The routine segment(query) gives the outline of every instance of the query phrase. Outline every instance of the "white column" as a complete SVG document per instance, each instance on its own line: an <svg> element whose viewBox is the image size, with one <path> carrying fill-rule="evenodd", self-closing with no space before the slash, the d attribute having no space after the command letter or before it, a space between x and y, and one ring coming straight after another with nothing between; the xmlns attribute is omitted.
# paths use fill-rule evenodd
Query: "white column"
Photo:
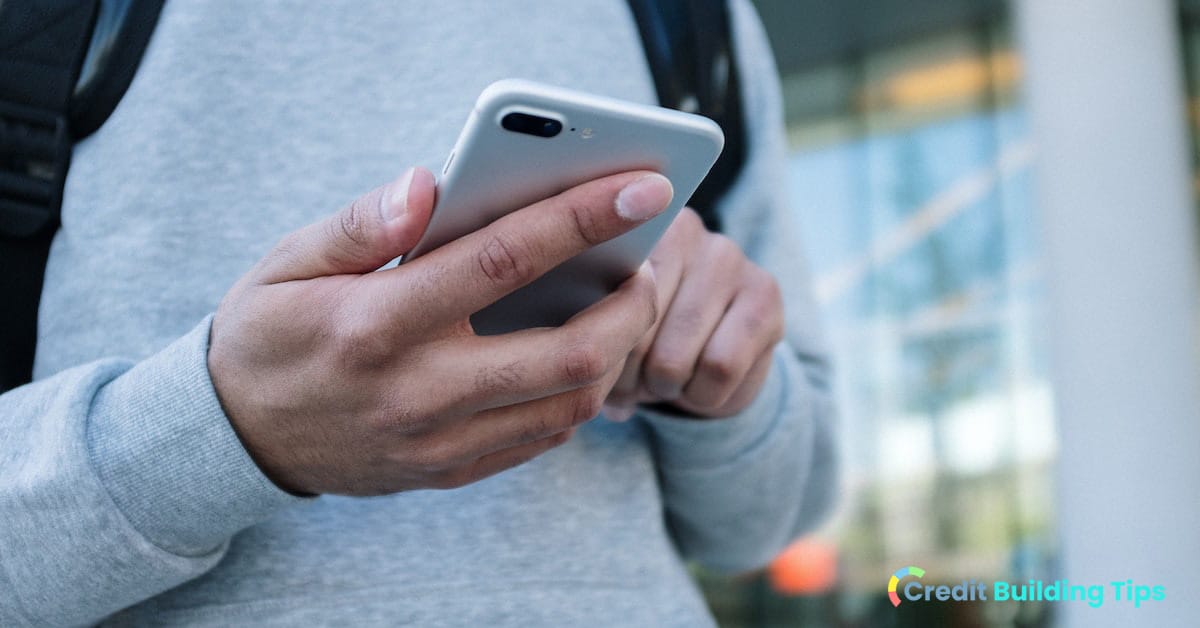
<svg viewBox="0 0 1200 628"><path fill-rule="evenodd" d="M1069 626L1180 626L1200 623L1200 358L1196 226L1191 194L1181 50L1175 2L1168 0L1017 0L1014 5L1026 72L1026 96L1037 152L1035 175L1051 301L1052 356L1061 448L1058 494L1059 519L1064 561L1062 575L1074 583L1104 583L1106 596L1100 610L1079 604L1058 604ZM1140 585L1165 585L1166 601L1134 605L1113 599L1112 581L1129 579Z"/></svg>

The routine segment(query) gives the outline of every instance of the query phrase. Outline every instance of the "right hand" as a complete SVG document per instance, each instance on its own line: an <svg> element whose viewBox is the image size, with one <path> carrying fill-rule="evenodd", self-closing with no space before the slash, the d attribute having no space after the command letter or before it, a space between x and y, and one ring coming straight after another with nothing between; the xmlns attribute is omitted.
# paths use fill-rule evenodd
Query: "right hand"
<svg viewBox="0 0 1200 628"><path fill-rule="evenodd" d="M671 185L663 176L642 171L619 174L589 182L513 213L395 269L372 271L415 246L430 219L435 191L431 173L415 168L393 183L374 190L331 217L285 236L223 299L213 321L207 365L219 399L242 443L265 474L284 490L305 494L381 495L411 489L460 487L524 462L568 440L575 427L597 415L628 354L656 321L656 294L652 275L645 266L612 294L557 328L530 329L497 336L476 336L468 316L588 248L620 235L658 214L670 203Z"/></svg>

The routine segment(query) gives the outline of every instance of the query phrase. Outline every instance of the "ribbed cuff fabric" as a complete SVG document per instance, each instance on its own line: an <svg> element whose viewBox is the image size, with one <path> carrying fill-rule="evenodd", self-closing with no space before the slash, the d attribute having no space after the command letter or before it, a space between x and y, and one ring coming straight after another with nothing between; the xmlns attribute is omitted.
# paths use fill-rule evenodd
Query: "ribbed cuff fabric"
<svg viewBox="0 0 1200 628"><path fill-rule="evenodd" d="M769 435L779 418L786 391L786 361L781 359L777 348L767 377L760 391L751 404L737 414L726 418L690 418L648 409L640 408L638 414L645 419L655 436L658 444L659 463L665 468L682 470L720 466L735 461L750 452Z"/></svg>
<svg viewBox="0 0 1200 628"><path fill-rule="evenodd" d="M276 487L258 468L239 441L219 403L207 367L207 349L212 316L154 356L140 363L98 391L89 414L88 443L91 460L112 499L132 525L146 538L163 549L181 555L197 555L210 552L235 533L270 516L281 508L305 501Z"/></svg>

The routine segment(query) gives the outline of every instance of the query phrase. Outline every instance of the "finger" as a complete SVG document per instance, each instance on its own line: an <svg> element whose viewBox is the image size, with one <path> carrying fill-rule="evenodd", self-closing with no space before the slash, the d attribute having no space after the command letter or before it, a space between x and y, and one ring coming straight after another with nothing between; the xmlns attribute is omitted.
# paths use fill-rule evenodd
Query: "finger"
<svg viewBox="0 0 1200 628"><path fill-rule="evenodd" d="M286 235L258 265L259 279L265 284L342 274L370 272L411 249L417 242L427 226L434 202L435 190L433 175L424 168L411 168L399 178L360 197L338 212L320 221Z"/></svg>
<svg viewBox="0 0 1200 628"><path fill-rule="evenodd" d="M639 351L637 347L622 361L612 388L608 393L601 408L601 413L610 420L620 422L628 420L633 414L635 410L635 400L630 396L623 395L617 391L617 386L632 372L635 378L639 367L630 365L631 360L640 363ZM650 337L650 331L643 338Z"/></svg>
<svg viewBox="0 0 1200 628"><path fill-rule="evenodd" d="M697 362L694 375L684 388L683 398L691 407L716 408L727 403L756 365L764 359L769 361L772 348L782 339L783 323L782 303L775 282L768 278L764 281L757 281L739 291L726 314L706 344Z"/></svg>
<svg viewBox="0 0 1200 628"><path fill-rule="evenodd" d="M575 430L567 430L537 441L493 453L483 457L468 466L458 476L452 476L452 481L443 488L455 488L478 481L528 462L554 448L566 443L573 434Z"/></svg>
<svg viewBox="0 0 1200 628"><path fill-rule="evenodd" d="M653 328L643 336L643 340L628 354L624 361L616 382L605 401L602 412L608 419L619 422L624 421L631 417L635 411L637 386L638 386L642 362L653 338Z"/></svg>
<svg viewBox="0 0 1200 628"><path fill-rule="evenodd" d="M674 221L660 242L651 253L648 260L654 271L657 289L657 305L659 314L666 312L682 278L684 260L688 253L686 242L681 241L681 223L685 222L691 212L685 209ZM622 374L610 395L608 402L612 407L604 414L611 419L623 420L632 414L641 381L642 368L645 358L658 332L662 316L627 357Z"/></svg>
<svg viewBox="0 0 1200 628"><path fill-rule="evenodd" d="M659 313L665 314L672 299L679 286L684 269L694 252L696 239L705 237L706 232L700 219L692 209L685 207L674 220L661 239L648 256L648 260L655 272L659 290Z"/></svg>
<svg viewBox="0 0 1200 628"><path fill-rule="evenodd" d="M645 334L656 319L655 277L647 264L612 293L573 317L560 327L529 329L501 335L465 338L434 356L434 367L447 390L464 392L446 396L450 399L441 416L457 416L546 397L595 384L611 374L614 383L623 359Z"/></svg>
<svg viewBox="0 0 1200 628"><path fill-rule="evenodd" d="M597 416L601 408L601 402L617 376L615 371L596 384L583 389L574 390L549 397L489 410L471 415L443 428L437 435L437 441L443 445L434 455L443 460L457 461L457 466L469 465L474 461L502 451L540 441L573 429Z"/></svg>
<svg viewBox="0 0 1200 628"><path fill-rule="evenodd" d="M485 456L494 452L543 439L558 433L575 428L593 419L600 414L602 403L618 374L615 370L595 385L563 393L550 397L499 408L494 408L477 414L459 427L457 440L471 456Z"/></svg>
<svg viewBox="0 0 1200 628"><path fill-rule="evenodd" d="M738 413L750 404L758 394L767 377L770 368L773 364L774 347L772 346L759 355L747 375L743 378L734 391L726 400L715 406L707 405L702 406L691 402L685 396L673 403L685 411L699 416L716 417L728 417Z"/></svg>
<svg viewBox="0 0 1200 628"><path fill-rule="evenodd" d="M438 315L452 320L469 316L569 259L596 245L621 235L659 214L669 205L673 192L669 181L660 174L641 171L614 175L589 182L505 216L483 229L451 242L385 274L393 273L413 287L408 291L393 285L388 288L391 294L406 296L413 290L426 290L435 282L441 292L436 301L428 304Z"/></svg>
<svg viewBox="0 0 1200 628"><path fill-rule="evenodd" d="M653 344L646 357L643 369L644 386L659 399L669 401L678 398L693 375L696 362L707 341L720 322L738 288L737 279L740 275L739 265L744 263L739 250L728 240L722 239L717 251L706 251L707 257L696 261L692 269L687 269L666 313L663 317Z"/></svg>

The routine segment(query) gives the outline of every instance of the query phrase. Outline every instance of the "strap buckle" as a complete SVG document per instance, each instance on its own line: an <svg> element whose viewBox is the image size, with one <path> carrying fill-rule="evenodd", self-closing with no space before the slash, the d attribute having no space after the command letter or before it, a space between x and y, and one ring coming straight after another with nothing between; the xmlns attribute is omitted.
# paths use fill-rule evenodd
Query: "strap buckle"
<svg viewBox="0 0 1200 628"><path fill-rule="evenodd" d="M65 115L0 101L0 235L18 238L25 238L36 235L56 224L59 219L65 178L70 159L72 144Z"/></svg>

